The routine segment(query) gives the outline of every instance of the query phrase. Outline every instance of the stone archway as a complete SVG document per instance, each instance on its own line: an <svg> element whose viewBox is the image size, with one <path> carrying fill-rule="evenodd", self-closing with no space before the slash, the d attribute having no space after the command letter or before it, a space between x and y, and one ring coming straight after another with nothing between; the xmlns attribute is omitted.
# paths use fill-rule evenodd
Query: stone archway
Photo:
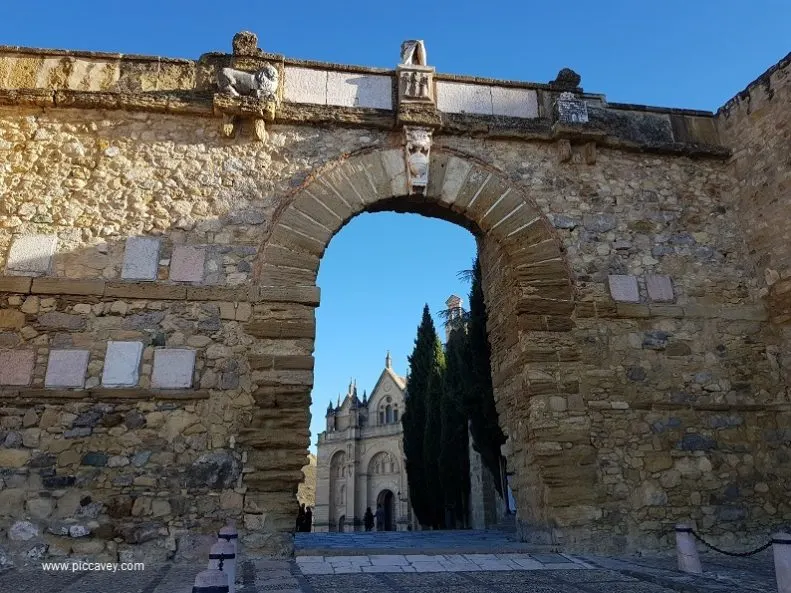
<svg viewBox="0 0 791 593"><path fill-rule="evenodd" d="M503 429L509 440L506 448L509 470L515 474L512 486L523 523L544 534L546 526L580 524L597 518L594 497L596 477L591 445L583 444L590 427L577 421L564 427L556 412L566 410L566 397L577 392L578 381L565 369L577 359L576 345L565 333L573 327L574 291L570 272L554 229L533 201L502 173L461 154L435 148L431 155L428 185L424 196L409 196L403 149L376 150L351 156L317 173L280 204L273 217L256 266L257 297L263 302L258 320L250 331L262 340L262 350L290 355L269 357L268 375L263 377L265 393L300 394L287 407L309 406L315 326L314 308L320 303L316 280L320 259L333 236L358 213L381 211L411 212L445 219L471 229L478 239L487 305L490 311L489 325L495 398ZM260 409L248 433L254 436L256 424L265 425L273 410ZM557 441L578 439L579 447L564 449ZM573 520L556 518L555 500ZM304 414L297 430L307 438L308 417ZM292 447L295 460L304 458L304 445Z"/></svg>

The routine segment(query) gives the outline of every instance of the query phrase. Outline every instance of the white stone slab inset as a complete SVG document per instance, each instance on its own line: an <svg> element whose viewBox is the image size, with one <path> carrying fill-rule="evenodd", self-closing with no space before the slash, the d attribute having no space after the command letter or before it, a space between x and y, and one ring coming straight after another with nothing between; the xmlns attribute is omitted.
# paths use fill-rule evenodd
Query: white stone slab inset
<svg viewBox="0 0 791 593"><path fill-rule="evenodd" d="M45 387L50 388L83 388L85 383L85 376L89 359L90 352L86 350L51 350L49 356L45 379Z"/></svg>
<svg viewBox="0 0 791 593"><path fill-rule="evenodd" d="M195 282L203 281L206 252L202 247L187 246L178 246L173 249L170 266L170 280L174 281Z"/></svg>
<svg viewBox="0 0 791 593"><path fill-rule="evenodd" d="M629 275L609 275L609 289L612 297L615 301L636 303L639 302L639 291L636 277Z"/></svg>
<svg viewBox="0 0 791 593"><path fill-rule="evenodd" d="M674 293L672 283L670 276L664 275L646 275L646 286L649 298L653 301L658 302L672 302L674 299Z"/></svg>
<svg viewBox="0 0 791 593"><path fill-rule="evenodd" d="M26 235L18 237L14 240L8 255L7 269L8 275L33 275L46 274L51 271L52 258L55 252L57 244L57 235Z"/></svg>
<svg viewBox="0 0 791 593"><path fill-rule="evenodd" d="M102 378L102 385L106 387L131 387L137 385L139 378L139 370L143 349L143 342L132 342L108 341L107 346Z"/></svg>
<svg viewBox="0 0 791 593"><path fill-rule="evenodd" d="M329 72L327 82L327 104L332 105L352 107L363 107L392 110L393 106L392 101L392 90L393 80L390 76L335 72Z"/></svg>
<svg viewBox="0 0 791 593"><path fill-rule="evenodd" d="M307 68L293 67L286 66L285 69L285 74L284 97L285 101L294 103L327 104L327 91L328 71Z"/></svg>
<svg viewBox="0 0 791 593"><path fill-rule="evenodd" d="M160 239L147 237L129 237L126 241L122 271L121 276L124 279L135 280L157 280L158 264L159 266Z"/></svg>
<svg viewBox="0 0 791 593"><path fill-rule="evenodd" d="M538 108L537 95L536 91L529 89L502 87L491 87L493 115L532 119L538 117Z"/></svg>
<svg viewBox="0 0 791 593"><path fill-rule="evenodd" d="M188 388L192 386L193 373L195 362L195 351L186 349L163 349L154 351L154 359L152 377L152 387L156 388L173 389Z"/></svg>
<svg viewBox="0 0 791 593"><path fill-rule="evenodd" d="M486 85L439 81L436 83L437 101L437 110L448 113L462 113L492 115L493 111L491 87Z"/></svg>

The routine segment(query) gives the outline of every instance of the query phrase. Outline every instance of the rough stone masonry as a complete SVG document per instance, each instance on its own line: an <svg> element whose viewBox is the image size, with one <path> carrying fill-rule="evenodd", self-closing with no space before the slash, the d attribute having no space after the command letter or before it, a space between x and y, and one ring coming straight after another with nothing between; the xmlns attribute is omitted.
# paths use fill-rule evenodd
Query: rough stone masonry
<svg viewBox="0 0 791 593"><path fill-rule="evenodd" d="M711 541L747 547L791 520L791 414L788 329L791 318L791 160L791 55L774 66L716 113L616 104L580 88L580 77L566 68L550 83L526 83L444 75L429 67L423 42L406 43L396 70L292 60L260 50L253 34L239 34L232 54L210 53L194 60L10 47L0 48L0 563L70 555L126 559L194 558L226 519L237 519L247 550L290 554L298 485L307 452L319 262L331 237L359 211L413 211L461 224L478 236L489 312L495 391L523 537L573 550L610 551L670 547L673 523L691 520Z"/></svg>

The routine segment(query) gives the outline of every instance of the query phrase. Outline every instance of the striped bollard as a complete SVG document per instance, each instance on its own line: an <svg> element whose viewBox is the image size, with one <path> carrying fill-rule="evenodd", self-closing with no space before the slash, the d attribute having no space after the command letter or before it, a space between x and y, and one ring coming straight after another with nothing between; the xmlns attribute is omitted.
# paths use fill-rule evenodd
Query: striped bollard
<svg viewBox="0 0 791 593"><path fill-rule="evenodd" d="M690 526L683 524L677 524L675 528L677 557L679 570L689 573L696 574L702 574L702 569L695 540Z"/></svg>
<svg viewBox="0 0 791 593"><path fill-rule="evenodd" d="M234 553L239 557L238 532L235 526L231 522L229 525L225 526L220 529L218 534L218 538L229 542L233 544L234 548Z"/></svg>
<svg viewBox="0 0 791 593"><path fill-rule="evenodd" d="M215 569L210 569L201 572L195 577L192 593L229 593L228 576L226 573Z"/></svg>
<svg viewBox="0 0 791 593"><path fill-rule="evenodd" d="M791 593L791 533L777 533L772 536L772 545L778 592L779 593Z"/></svg>
<svg viewBox="0 0 791 593"><path fill-rule="evenodd" d="M235 569L236 559L233 544L224 540L220 540L213 545L210 550L208 568L219 570L228 575L227 576L228 589L229 593L235 593Z"/></svg>

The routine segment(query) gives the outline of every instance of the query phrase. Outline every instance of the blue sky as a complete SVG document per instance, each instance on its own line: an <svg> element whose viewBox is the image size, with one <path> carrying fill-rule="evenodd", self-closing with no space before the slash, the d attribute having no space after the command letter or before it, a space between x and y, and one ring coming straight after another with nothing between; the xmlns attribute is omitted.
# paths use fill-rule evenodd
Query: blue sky
<svg viewBox="0 0 791 593"><path fill-rule="evenodd" d="M442 72L544 82L553 79L560 68L569 66L581 74L584 89L606 94L609 101L715 110L791 50L791 3L787 0L667 0L660 2L617 0L551 2L487 0L404 3L363 0L336 2L272 2L235 0L226 4L201 0L76 1L72 2L4 2L0 16L0 44L93 50L193 58L210 51L229 51L233 34L245 28L258 33L261 48L290 57L394 68L403 39L425 39L429 63ZM391 349L396 371L404 374L424 302L436 312L450 293L467 294L468 286L457 279L457 271L469 268L476 246L469 232L445 222L412 215L381 213L357 217L334 238L322 262L319 279L323 300L318 315L312 437L323 428L326 404L346 388L350 377L356 376L359 388L371 389L382 368L386 350Z"/></svg>

